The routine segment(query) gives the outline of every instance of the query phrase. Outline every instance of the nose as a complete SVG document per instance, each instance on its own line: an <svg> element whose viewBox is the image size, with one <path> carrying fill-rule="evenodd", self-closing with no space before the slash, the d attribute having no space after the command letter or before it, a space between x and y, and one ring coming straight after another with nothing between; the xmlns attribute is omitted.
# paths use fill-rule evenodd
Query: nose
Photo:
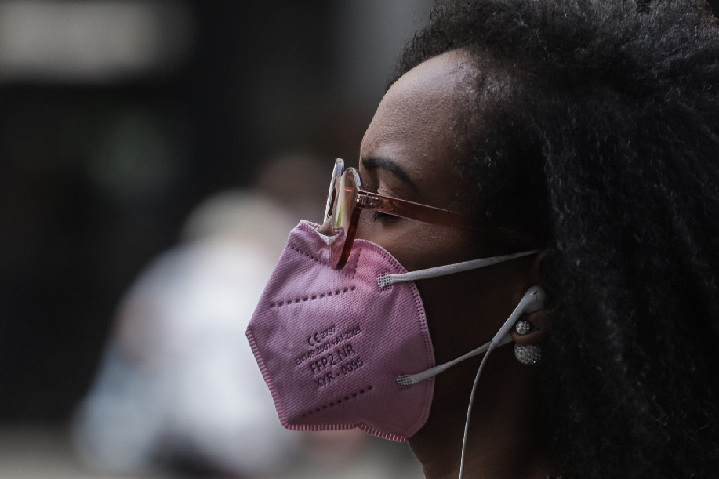
<svg viewBox="0 0 719 479"><path fill-rule="evenodd" d="M322 234L327 236L331 236L333 233L332 223L332 219L333 218L329 217L324 222L318 229L317 231Z"/></svg>

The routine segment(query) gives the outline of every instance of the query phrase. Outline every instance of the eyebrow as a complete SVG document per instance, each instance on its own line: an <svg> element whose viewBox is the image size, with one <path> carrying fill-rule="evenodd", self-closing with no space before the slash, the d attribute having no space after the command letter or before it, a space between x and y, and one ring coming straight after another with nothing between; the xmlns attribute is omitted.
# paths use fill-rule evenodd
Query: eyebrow
<svg viewBox="0 0 719 479"><path fill-rule="evenodd" d="M380 157L367 157L360 160L366 170L382 169L391 173L396 177L409 186L415 191L419 189L409 176L406 171L391 159Z"/></svg>

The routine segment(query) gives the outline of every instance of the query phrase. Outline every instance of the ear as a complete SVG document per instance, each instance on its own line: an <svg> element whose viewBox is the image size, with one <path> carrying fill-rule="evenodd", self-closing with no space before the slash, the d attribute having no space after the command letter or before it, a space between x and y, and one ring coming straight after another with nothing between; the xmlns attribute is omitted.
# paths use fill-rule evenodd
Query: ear
<svg viewBox="0 0 719 479"><path fill-rule="evenodd" d="M547 309L540 309L540 310L525 314L521 316L518 322L525 321L529 323L530 327L529 331L523 334L518 333L516 328L512 328L510 333L514 342L521 345L528 345L535 344L543 340L548 334L551 317L553 310ZM529 287L540 284L542 266L543 262L549 253L549 250L543 250L535 256L530 266L528 278L529 283Z"/></svg>

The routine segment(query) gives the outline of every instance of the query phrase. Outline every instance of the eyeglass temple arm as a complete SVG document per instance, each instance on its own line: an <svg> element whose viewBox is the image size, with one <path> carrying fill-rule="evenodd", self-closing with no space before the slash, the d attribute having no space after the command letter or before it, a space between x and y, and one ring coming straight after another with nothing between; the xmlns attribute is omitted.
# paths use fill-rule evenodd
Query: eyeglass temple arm
<svg viewBox="0 0 719 479"><path fill-rule="evenodd" d="M524 244L531 243L530 239L518 232L504 227L486 218L477 217L418 203L360 190L357 199L357 205L361 208L369 208L386 213L428 223L473 231L481 232L485 235L494 236L502 240Z"/></svg>

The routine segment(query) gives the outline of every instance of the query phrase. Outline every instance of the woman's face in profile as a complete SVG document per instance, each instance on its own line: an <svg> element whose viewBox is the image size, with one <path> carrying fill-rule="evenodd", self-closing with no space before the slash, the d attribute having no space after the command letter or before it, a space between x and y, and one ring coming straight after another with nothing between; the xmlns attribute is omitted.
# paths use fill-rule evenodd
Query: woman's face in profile
<svg viewBox="0 0 719 479"><path fill-rule="evenodd" d="M463 83L472 72L466 53L456 50L437 56L419 65L401 77L384 96L362 141L359 170L365 190L433 206L473 214L459 209L460 200L470 196L471 184L463 180L452 166L462 157L461 118L467 118L456 109L472 106ZM416 282L426 310L437 363L452 359L488 341L507 317L530 284L516 286L526 279L526 263L516 261L480 270ZM370 211L362 211L356 237L371 241L385 248L409 271L450 264L486 256L487 246L475 241L468 231L396 217Z"/></svg>
<svg viewBox="0 0 719 479"><path fill-rule="evenodd" d="M463 54L456 50L433 58L413 69L398 80L384 96L362 140L359 169L365 190L459 212L457 199L467 193L468 186L459 181L459 177L452 169L452 163L459 156L457 114L456 109L462 99L457 86L465 73L459 70ZM471 259L474 253L469 234L465 231L365 211L362 215L357 235L387 248L409 271Z"/></svg>

